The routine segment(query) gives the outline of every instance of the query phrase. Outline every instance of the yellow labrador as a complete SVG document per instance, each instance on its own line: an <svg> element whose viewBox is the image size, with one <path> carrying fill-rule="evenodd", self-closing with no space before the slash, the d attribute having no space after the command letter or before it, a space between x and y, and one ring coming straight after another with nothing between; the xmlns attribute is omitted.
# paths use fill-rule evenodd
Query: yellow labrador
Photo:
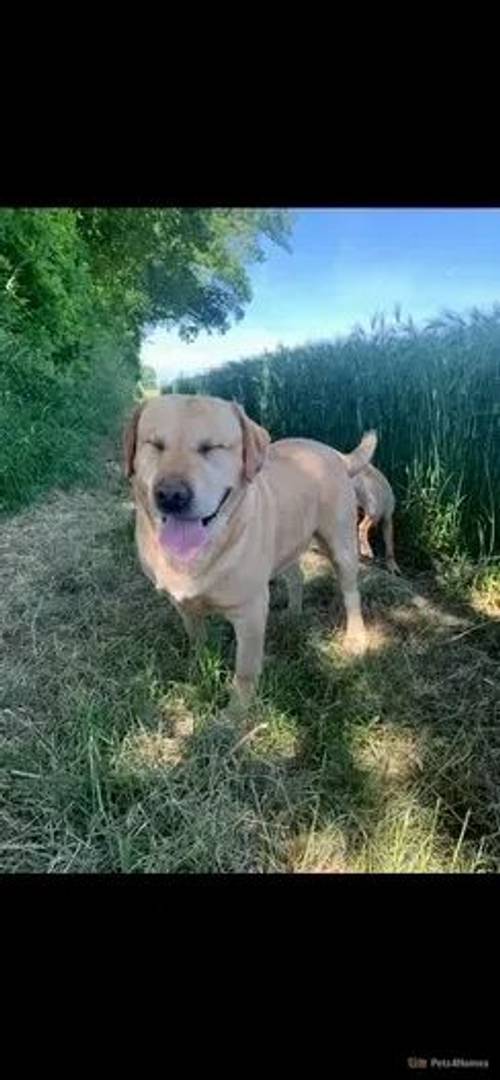
<svg viewBox="0 0 500 1080"><path fill-rule="evenodd" d="M400 572L394 556L393 517L395 506L395 497L387 478L373 464L369 464L353 478L353 482L357 501L363 515L359 525L359 541L361 555L373 560L373 552L369 540L369 532L381 522L384 539L386 564L388 569L393 573Z"/></svg>
<svg viewBox="0 0 500 1080"><path fill-rule="evenodd" d="M313 536L317 536L336 565L347 616L346 648L361 653L366 642L357 583L358 564L356 502L350 478L368 463L376 447L376 434L368 433L354 452L344 455L319 442L298 438L271 442L267 431L248 418L241 406L218 398L183 395L167 395L152 399L136 409L124 435L125 469L132 482L136 512L136 540L142 568L158 589L166 591L182 617L191 641L198 637L203 616L213 612L225 616L234 626L237 644L236 669L230 707L245 707L251 698L261 671L271 578L283 573L287 577L291 606L300 611L302 583L296 560L306 551Z"/></svg>

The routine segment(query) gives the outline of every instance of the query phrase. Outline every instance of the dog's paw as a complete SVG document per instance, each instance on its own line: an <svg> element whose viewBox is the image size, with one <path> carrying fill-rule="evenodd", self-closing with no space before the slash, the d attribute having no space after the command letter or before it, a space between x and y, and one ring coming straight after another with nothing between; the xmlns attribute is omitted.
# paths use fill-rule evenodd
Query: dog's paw
<svg viewBox="0 0 500 1080"><path fill-rule="evenodd" d="M217 720L221 725L241 728L245 726L249 719L249 710L248 706L237 698L231 698L227 706L217 714Z"/></svg>
<svg viewBox="0 0 500 1080"><path fill-rule="evenodd" d="M402 572L398 565L394 559L388 559L386 562L387 570L392 574L400 575L401 577Z"/></svg>
<svg viewBox="0 0 500 1080"><path fill-rule="evenodd" d="M343 643L343 651L349 656L355 657L356 656L363 656L367 649L367 638L366 631L362 631L345 635Z"/></svg>

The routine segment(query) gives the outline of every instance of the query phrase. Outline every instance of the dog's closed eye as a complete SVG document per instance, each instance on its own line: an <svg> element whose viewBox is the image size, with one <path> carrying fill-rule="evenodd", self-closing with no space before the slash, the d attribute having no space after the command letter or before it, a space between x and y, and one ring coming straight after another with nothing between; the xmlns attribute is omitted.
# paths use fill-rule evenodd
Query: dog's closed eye
<svg viewBox="0 0 500 1080"><path fill-rule="evenodd" d="M159 438L154 438L149 440L146 440L147 444L152 446L159 451L165 451L165 441Z"/></svg>
<svg viewBox="0 0 500 1080"><path fill-rule="evenodd" d="M208 455L211 451L217 450L226 449L226 447L220 444L212 444L206 441L199 444L198 448L198 452L204 456Z"/></svg>

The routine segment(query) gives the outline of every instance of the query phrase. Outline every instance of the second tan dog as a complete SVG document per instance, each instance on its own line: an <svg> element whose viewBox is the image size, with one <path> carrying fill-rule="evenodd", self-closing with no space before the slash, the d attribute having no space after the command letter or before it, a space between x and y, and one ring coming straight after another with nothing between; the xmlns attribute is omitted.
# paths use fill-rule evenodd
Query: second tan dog
<svg viewBox="0 0 500 1080"><path fill-rule="evenodd" d="M385 556L387 568L393 573L401 573L394 557L393 518L395 506L395 498L391 487L385 476L373 464L369 464L352 479L358 505L362 512L362 518L359 524L358 532L361 555L370 559L374 557L369 538L369 532L381 523L385 546Z"/></svg>
<svg viewBox="0 0 500 1080"><path fill-rule="evenodd" d="M266 431L247 417L241 406L217 398L183 395L167 395L151 399L136 411L125 433L125 469L132 482L136 511L136 539L142 568L158 589L165 590L179 612L191 640L198 637L204 615L218 612L232 622L237 638L236 668L231 705L240 709L248 704L261 671L271 578L283 573L287 577L291 606L300 611L301 584L295 563L316 535L336 565L347 617L345 648L358 653L365 649L365 632L357 583L358 565L356 498L350 478L369 463L376 445L375 433L368 433L354 452L345 455L323 444L305 439L284 439L272 444Z"/></svg>

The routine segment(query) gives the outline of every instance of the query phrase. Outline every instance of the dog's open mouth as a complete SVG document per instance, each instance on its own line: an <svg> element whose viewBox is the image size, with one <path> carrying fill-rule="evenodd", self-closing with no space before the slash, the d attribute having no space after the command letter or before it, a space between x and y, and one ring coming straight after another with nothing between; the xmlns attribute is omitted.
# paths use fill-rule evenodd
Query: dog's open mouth
<svg viewBox="0 0 500 1080"><path fill-rule="evenodd" d="M210 515L201 519L202 525L205 527L209 525L218 515L230 494L232 489L231 488L227 488L218 505L215 511Z"/></svg>
<svg viewBox="0 0 500 1080"><path fill-rule="evenodd" d="M174 515L168 515L163 519L159 534L160 544L167 551L184 560L188 560L196 555L209 540L211 532L209 526L217 517L222 507L226 501L232 489L228 487L215 511L207 517L189 519Z"/></svg>

